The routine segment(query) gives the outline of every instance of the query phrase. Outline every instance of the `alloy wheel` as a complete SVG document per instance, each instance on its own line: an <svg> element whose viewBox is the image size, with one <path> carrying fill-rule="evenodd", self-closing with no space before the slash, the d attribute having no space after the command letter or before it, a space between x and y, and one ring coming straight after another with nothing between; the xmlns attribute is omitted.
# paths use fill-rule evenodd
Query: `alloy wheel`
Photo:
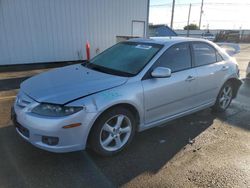
<svg viewBox="0 0 250 188"><path fill-rule="evenodd" d="M219 101L219 104L222 109L225 109L229 106L232 99L233 94L233 90L231 86L225 86L222 91L221 94Z"/></svg>
<svg viewBox="0 0 250 188"><path fill-rule="evenodd" d="M100 142L102 147L107 151L116 151L123 147L128 141L130 136L132 132L132 125L130 119L126 116L121 114L112 117L107 120L102 127L100 134Z"/></svg>

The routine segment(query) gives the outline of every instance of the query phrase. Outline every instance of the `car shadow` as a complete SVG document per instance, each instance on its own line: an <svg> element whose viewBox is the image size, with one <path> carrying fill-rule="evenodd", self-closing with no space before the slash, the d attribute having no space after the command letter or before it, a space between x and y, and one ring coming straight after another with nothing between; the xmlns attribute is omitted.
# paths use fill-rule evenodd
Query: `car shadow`
<svg viewBox="0 0 250 188"><path fill-rule="evenodd" d="M202 111L179 119L163 125L166 126L157 127L137 134L128 149L121 153L115 156L105 158L97 156L94 152L88 151L90 155L96 164L102 171L107 178L116 185L120 186L125 184L134 178L143 173L156 173L177 153L181 150L184 149L187 144L191 144L192 140L213 124L214 118L215 120L215 115L211 114L210 109L207 109Z"/></svg>

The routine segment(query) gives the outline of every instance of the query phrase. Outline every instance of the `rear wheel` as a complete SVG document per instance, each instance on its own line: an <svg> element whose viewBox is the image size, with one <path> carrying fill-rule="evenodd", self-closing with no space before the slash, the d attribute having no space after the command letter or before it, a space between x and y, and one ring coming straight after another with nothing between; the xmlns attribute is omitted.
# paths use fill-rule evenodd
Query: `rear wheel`
<svg viewBox="0 0 250 188"><path fill-rule="evenodd" d="M221 89L216 101L216 103L213 108L215 111L220 112L224 112L229 106L230 105L233 98L233 89L234 89L231 83L230 82L226 82L228 83L225 83Z"/></svg>
<svg viewBox="0 0 250 188"><path fill-rule="evenodd" d="M134 135L135 131L135 119L132 113L128 110L124 108L118 107L119 108L114 108L102 114L95 124L91 132L90 139L90 143L92 151L93 150L97 153L104 156L110 156L115 154L119 152L125 148L131 141Z"/></svg>

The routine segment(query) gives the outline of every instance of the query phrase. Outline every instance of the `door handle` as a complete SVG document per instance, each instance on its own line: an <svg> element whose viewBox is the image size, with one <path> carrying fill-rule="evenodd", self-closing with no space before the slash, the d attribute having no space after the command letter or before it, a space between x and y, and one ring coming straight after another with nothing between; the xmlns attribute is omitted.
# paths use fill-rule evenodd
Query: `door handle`
<svg viewBox="0 0 250 188"><path fill-rule="evenodd" d="M223 71L225 71L229 69L229 66L224 66L220 69Z"/></svg>
<svg viewBox="0 0 250 188"><path fill-rule="evenodd" d="M195 77L191 76L188 76L185 81L190 81L188 82L195 80Z"/></svg>

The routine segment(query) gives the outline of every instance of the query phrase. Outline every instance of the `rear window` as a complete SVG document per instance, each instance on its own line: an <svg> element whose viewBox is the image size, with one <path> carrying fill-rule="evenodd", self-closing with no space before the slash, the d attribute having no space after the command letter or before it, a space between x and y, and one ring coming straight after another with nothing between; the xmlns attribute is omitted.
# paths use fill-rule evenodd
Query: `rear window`
<svg viewBox="0 0 250 188"><path fill-rule="evenodd" d="M214 63L217 61L216 54L216 52L214 48L207 44L203 43L194 43L193 45L194 53L194 57L195 65L198 66L206 65Z"/></svg>

